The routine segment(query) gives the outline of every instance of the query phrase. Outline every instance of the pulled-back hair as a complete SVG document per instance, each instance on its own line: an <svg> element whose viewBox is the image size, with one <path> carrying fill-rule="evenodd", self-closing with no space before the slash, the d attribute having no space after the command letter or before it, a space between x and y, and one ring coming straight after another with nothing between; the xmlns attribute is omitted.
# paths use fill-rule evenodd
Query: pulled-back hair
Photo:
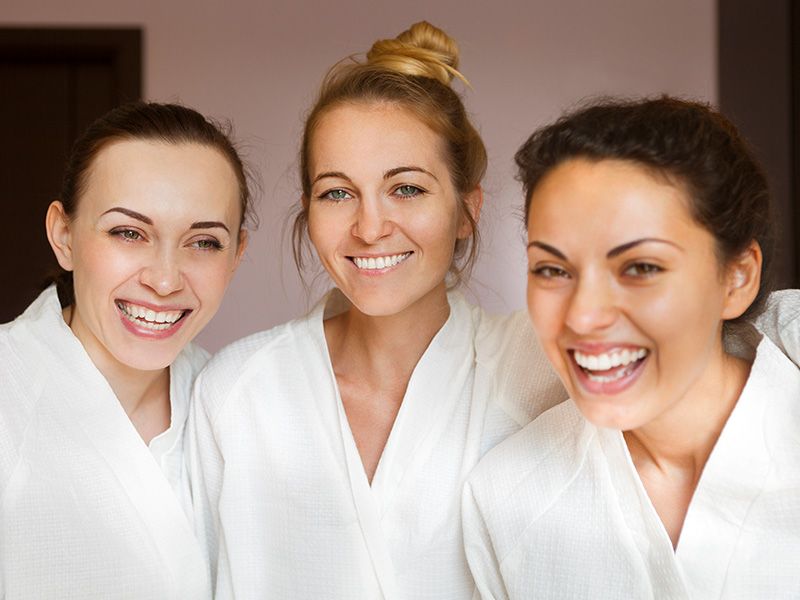
<svg viewBox="0 0 800 600"><path fill-rule="evenodd" d="M519 179L525 191L525 218L528 223L532 195L543 178L561 163L577 157L597 161L609 159L632 161L667 177L686 189L693 218L714 236L719 264L725 265L745 251L753 239L759 243L763 256L761 284L757 297L745 313L733 322L751 319L759 314L771 288L770 279L774 248L774 235L771 223L770 194L764 173L734 125L721 114L706 104L664 96L659 98L633 101L606 99L585 106L534 132L515 155Z"/></svg>
<svg viewBox="0 0 800 600"><path fill-rule="evenodd" d="M88 184L91 166L103 148L114 142L128 140L148 140L172 144L193 143L216 149L227 160L234 172L238 182L241 213L240 227L255 219L250 188L248 184L248 171L230 137L230 126L225 126L205 117L193 109L180 105L137 101L125 104L113 109L93 122L75 142L66 163L59 199L68 218L74 218L81 198ZM62 307L74 304L74 290L71 272L61 270L54 277Z"/></svg>
<svg viewBox="0 0 800 600"><path fill-rule="evenodd" d="M476 223L462 198L478 186L486 171L487 157L482 139L470 121L460 97L450 85L454 77L466 81L458 70L458 49L454 40L441 30L424 21L415 24L393 39L376 41L366 56L366 62L344 61L338 63L327 73L315 102L306 119L300 152L300 178L303 195L302 204L295 218L292 235L295 262L302 273L307 246L308 210L311 193L310 152L313 137L323 116L335 107L348 104L390 103L409 111L441 137L451 180L458 195L460 211L471 225L471 240L457 240L451 271L460 277L469 272L477 256L479 236Z"/></svg>

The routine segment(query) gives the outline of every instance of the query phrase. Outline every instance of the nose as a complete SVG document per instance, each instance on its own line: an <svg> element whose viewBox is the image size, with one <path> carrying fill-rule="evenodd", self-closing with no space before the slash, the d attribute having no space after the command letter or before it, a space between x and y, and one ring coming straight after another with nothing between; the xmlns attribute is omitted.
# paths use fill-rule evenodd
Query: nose
<svg viewBox="0 0 800 600"><path fill-rule="evenodd" d="M140 282L153 290L160 296L167 296L182 289L184 284L183 275L179 259L175 251L168 249L160 249L153 253L147 263L140 271Z"/></svg>
<svg viewBox="0 0 800 600"><path fill-rule="evenodd" d="M357 210L352 228L352 234L367 244L374 244L391 233L393 225L389 213L389 209L381 198L377 197L363 197L360 202Z"/></svg>
<svg viewBox="0 0 800 600"><path fill-rule="evenodd" d="M618 299L612 283L607 278L600 274L587 274L577 280L567 308L566 324L574 332L580 334L587 334L608 328L615 322L618 316Z"/></svg>

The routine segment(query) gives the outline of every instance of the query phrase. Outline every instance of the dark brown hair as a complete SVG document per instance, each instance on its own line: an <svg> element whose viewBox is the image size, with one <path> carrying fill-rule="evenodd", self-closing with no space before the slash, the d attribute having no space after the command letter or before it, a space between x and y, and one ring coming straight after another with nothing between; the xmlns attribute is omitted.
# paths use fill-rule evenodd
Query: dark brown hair
<svg viewBox="0 0 800 600"><path fill-rule="evenodd" d="M471 223L471 240L459 240L456 244L451 270L458 278L468 274L477 256L479 237L476 223L462 198L477 188L485 173L487 164L486 150L480 136L467 115L462 100L449 84L454 77L464 79L458 71L458 49L454 40L441 30L424 21L415 24L392 40L378 40L367 54L367 62L340 62L329 71L323 82L317 98L306 119L300 154L300 176L303 199L294 221L292 236L295 262L302 274L307 247L308 212L311 187L309 168L311 142L322 118L335 107L349 103L354 104L391 103L409 111L442 138L451 179L460 200L459 204L462 215ZM466 255L462 265L458 263Z"/></svg>
<svg viewBox="0 0 800 600"><path fill-rule="evenodd" d="M248 171L230 137L230 125L225 126L205 117L193 109L179 105L147 102L131 102L113 109L93 122L75 142L65 166L60 199L68 218L74 218L80 199L88 184L92 164L104 147L116 141L127 140L154 140L172 144L193 143L210 147L220 152L232 167L238 181L241 212L240 228L249 222L255 222L249 180ZM74 304L74 290L71 272L61 270L54 278L62 306Z"/></svg>
<svg viewBox="0 0 800 600"><path fill-rule="evenodd" d="M706 104L664 96L659 98L631 101L605 99L586 106L533 133L515 155L519 178L525 190L525 219L528 223L532 195L542 178L558 165L573 158L626 160L641 164L686 186L694 219L715 237L720 264L724 265L742 253L754 239L759 243L763 256L761 284L757 297L745 313L733 322L747 320L759 314L771 288L770 276L774 250L774 235L771 224L770 196L765 175L735 127L728 119Z"/></svg>

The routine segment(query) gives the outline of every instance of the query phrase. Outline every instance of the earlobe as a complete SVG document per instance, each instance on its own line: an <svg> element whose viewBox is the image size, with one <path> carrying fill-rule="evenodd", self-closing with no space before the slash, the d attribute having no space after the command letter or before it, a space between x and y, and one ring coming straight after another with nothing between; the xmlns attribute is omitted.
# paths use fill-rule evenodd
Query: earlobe
<svg viewBox="0 0 800 600"><path fill-rule="evenodd" d="M463 199L463 204L472 219L472 223L462 214L462 221L458 231L458 239L464 239L472 235L473 224L477 226L480 216L483 200L483 192L482 188L479 184L475 189L468 193Z"/></svg>
<svg viewBox="0 0 800 600"><path fill-rule="evenodd" d="M727 276L727 293L723 313L723 319L734 319L742 315L757 297L761 282L762 251L757 241L753 240L746 250L729 265Z"/></svg>
<svg viewBox="0 0 800 600"><path fill-rule="evenodd" d="M45 222L48 241L54 253L59 264L65 271L73 271L73 257L71 243L71 232L69 219L64 210L62 203L59 201L54 201L49 205L46 217Z"/></svg>

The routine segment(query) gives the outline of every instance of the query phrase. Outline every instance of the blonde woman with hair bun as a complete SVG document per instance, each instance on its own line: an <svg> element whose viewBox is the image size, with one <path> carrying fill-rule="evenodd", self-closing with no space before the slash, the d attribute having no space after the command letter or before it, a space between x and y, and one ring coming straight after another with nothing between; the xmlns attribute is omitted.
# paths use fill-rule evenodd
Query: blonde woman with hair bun
<svg viewBox="0 0 800 600"><path fill-rule="evenodd" d="M295 257L301 270L309 260L311 247L335 285L307 316L235 343L216 356L198 380L188 448L200 538L206 540L217 598L469 599L475 590L464 556L460 519L460 497L464 478L487 450L565 396L536 344L525 314L496 318L469 304L457 289L475 258L486 151L450 82L460 79L457 45L446 33L423 21L394 39L375 42L364 61L340 61L327 75L306 121L300 156L301 201L294 229Z"/></svg>

